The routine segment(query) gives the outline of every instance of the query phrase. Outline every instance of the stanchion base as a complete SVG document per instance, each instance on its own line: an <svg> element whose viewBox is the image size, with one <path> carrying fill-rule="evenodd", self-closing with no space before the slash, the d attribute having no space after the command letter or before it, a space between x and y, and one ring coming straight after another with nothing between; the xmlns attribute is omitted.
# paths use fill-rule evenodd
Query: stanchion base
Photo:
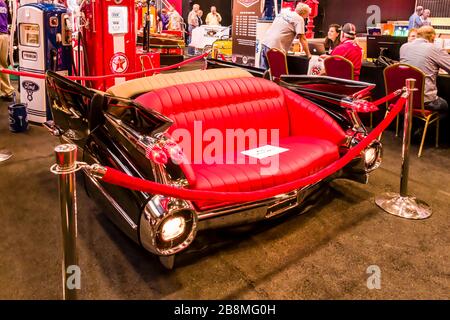
<svg viewBox="0 0 450 320"><path fill-rule="evenodd" d="M397 216L408 219L412 219L416 220L425 219L431 216L432 210L430 206L424 202L414 197L403 197L399 194L395 193L386 193L382 195L375 198L375 202L378 206L388 213Z"/></svg>
<svg viewBox="0 0 450 320"><path fill-rule="evenodd" d="M13 154L12 153L11 151L3 149L4 150L0 150L0 163L7 160L11 158Z"/></svg>

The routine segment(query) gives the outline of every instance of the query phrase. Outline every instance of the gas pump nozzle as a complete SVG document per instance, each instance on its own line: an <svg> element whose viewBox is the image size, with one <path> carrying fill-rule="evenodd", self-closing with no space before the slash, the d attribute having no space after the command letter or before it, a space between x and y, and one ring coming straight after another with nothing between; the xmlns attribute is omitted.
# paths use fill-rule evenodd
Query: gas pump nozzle
<svg viewBox="0 0 450 320"><path fill-rule="evenodd" d="M51 70L56 72L57 70L58 53L56 49L52 49L50 50L51 64Z"/></svg>

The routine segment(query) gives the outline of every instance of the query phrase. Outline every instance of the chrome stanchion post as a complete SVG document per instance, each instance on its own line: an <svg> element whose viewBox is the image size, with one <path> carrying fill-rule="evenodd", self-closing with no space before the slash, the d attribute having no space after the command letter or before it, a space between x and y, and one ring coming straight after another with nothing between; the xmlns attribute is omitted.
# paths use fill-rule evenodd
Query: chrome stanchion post
<svg viewBox="0 0 450 320"><path fill-rule="evenodd" d="M68 283L69 277L69 268L78 268L77 249L77 218L76 195L76 186L77 156L77 146L70 144L65 144L55 147L56 163L51 170L54 173L59 175L59 197L61 213L61 219L63 243L63 277L63 298L66 300L73 300L77 298L77 288Z"/></svg>
<svg viewBox="0 0 450 320"><path fill-rule="evenodd" d="M408 100L405 108L404 117L403 143L402 146L402 167L401 172L400 191L400 195L407 198L408 194L409 167L411 137L412 123L413 102L415 87L416 79L406 79L406 87L408 94Z"/></svg>
<svg viewBox="0 0 450 320"><path fill-rule="evenodd" d="M432 215L432 211L430 206L417 198L408 196L409 164L412 122L413 100L416 79L406 79L406 88L408 95L408 100L406 104L404 115L404 126L402 152L402 165L400 187L400 193L387 193L380 196L376 197L375 201L378 206L390 214L409 219L425 219Z"/></svg>

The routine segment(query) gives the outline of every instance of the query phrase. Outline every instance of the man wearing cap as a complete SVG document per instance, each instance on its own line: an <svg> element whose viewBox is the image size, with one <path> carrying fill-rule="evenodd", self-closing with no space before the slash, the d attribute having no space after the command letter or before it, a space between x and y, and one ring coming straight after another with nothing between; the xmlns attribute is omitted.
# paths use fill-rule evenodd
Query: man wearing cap
<svg viewBox="0 0 450 320"><path fill-rule="evenodd" d="M422 27L423 23L421 19L424 9L422 6L417 6L416 9L416 11L410 16L409 21L409 29L418 28Z"/></svg>
<svg viewBox="0 0 450 320"><path fill-rule="evenodd" d="M342 31L341 44L336 47L331 53L332 57L338 55L343 57L351 61L353 65L354 69L354 80L359 80L360 72L362 64L362 48L358 46L355 42L356 32L356 26L350 23L347 23L343 26Z"/></svg>
<svg viewBox="0 0 450 320"><path fill-rule="evenodd" d="M286 52L288 52L295 38L297 37L306 54L307 58L310 58L311 56L305 34L305 24L304 20L310 15L311 9L306 3L298 3L294 12L287 10L282 11L274 20L271 27L268 29L262 42L261 56L260 63L260 67L264 69L268 69L269 65L267 60L266 53L272 48L282 49Z"/></svg>

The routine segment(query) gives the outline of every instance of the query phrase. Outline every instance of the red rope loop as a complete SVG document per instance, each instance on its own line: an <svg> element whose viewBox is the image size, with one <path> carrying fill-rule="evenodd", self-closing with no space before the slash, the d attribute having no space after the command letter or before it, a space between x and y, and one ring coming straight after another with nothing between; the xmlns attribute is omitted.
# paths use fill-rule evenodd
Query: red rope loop
<svg viewBox="0 0 450 320"><path fill-rule="evenodd" d="M224 192L183 189L130 176L112 168L108 167L106 173L102 179L104 182L116 185L133 190L188 200L195 201L238 202L248 202L261 200L292 191L316 183L341 169L357 156L375 140L390 124L404 107L407 99L402 96L397 102L394 107L384 120L375 128L371 131L369 135L348 151L343 157L321 170L310 176L306 177L280 185L265 189L248 192Z"/></svg>
<svg viewBox="0 0 450 320"><path fill-rule="evenodd" d="M178 68L185 65L202 59L208 56L209 52L207 52L202 55L198 56L188 59L176 64L164 67L148 69L140 71L135 72L118 74L114 74L99 76L67 76L68 79L75 81L84 80L84 81L107 80L105 79L128 77L134 77L142 75L149 72L161 72L170 70ZM29 77L39 79L45 79L45 74L17 71L1 68L0 73L19 76Z"/></svg>

